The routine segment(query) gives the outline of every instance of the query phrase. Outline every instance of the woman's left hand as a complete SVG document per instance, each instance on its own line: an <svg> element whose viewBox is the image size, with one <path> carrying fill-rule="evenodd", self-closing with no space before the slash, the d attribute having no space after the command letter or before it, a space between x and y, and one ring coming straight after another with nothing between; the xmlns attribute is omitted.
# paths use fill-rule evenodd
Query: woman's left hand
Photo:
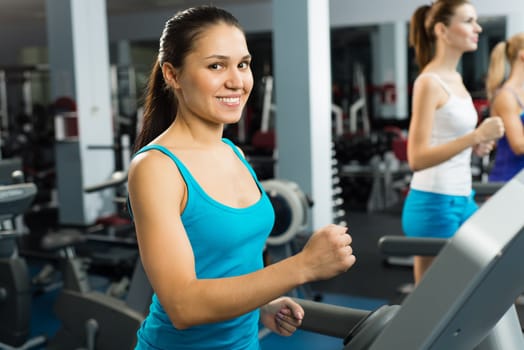
<svg viewBox="0 0 524 350"><path fill-rule="evenodd" d="M476 145L475 145L473 150L476 155L480 157L487 155L492 151L495 145L495 141L489 141L487 142L483 142Z"/></svg>
<svg viewBox="0 0 524 350"><path fill-rule="evenodd" d="M282 297L276 299L260 308L261 316L261 320L265 327L278 334L284 336L291 336L301 324L304 316L304 310L300 305L288 297Z"/></svg>

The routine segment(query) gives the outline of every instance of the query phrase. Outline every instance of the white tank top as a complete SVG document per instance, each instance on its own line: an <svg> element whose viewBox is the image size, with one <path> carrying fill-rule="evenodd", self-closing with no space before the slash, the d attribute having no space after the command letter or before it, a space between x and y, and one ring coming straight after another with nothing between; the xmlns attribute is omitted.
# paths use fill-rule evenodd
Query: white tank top
<svg viewBox="0 0 524 350"><path fill-rule="evenodd" d="M423 170L414 172L411 182L411 188L424 191L450 195L468 196L471 192L472 187L471 156L472 148L469 148L440 164ZM445 104L435 111L432 131L431 136L431 145L437 145L445 143L473 131L477 124L478 120L478 115L472 101L471 96L463 97L455 95L438 75L433 73L425 73L418 76L428 75L437 80L449 96Z"/></svg>

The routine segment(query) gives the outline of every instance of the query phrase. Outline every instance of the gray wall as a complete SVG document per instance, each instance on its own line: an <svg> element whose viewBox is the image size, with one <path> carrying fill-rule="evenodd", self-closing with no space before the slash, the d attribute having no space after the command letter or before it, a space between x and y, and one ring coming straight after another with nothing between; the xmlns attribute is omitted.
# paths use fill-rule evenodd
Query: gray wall
<svg viewBox="0 0 524 350"><path fill-rule="evenodd" d="M331 26L356 26L403 20L408 21L411 14L417 6L428 3L427 1L362 0L330 0L330 18ZM2 45L0 51L0 65L12 65L20 63L21 50L25 47L46 47L47 43L45 18L24 22L8 22L0 23L0 41ZM173 8L162 12L154 12L114 16L108 17L108 26L110 41L129 40L158 40L163 24L177 9ZM247 32L272 31L272 8L271 1L266 0L259 3L224 7L237 16ZM521 0L479 0L474 2L481 17L502 16L510 14L514 17L520 12L524 21L524 8Z"/></svg>

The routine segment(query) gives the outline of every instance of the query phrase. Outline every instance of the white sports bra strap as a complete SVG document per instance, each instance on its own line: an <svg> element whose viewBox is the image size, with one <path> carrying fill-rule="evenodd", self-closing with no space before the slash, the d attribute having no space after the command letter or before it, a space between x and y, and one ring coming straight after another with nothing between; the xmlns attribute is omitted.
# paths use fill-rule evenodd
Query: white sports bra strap
<svg viewBox="0 0 524 350"><path fill-rule="evenodd" d="M424 73L419 76L425 75L433 77L451 97L452 93L450 89L446 83L435 73L427 72L429 73Z"/></svg>

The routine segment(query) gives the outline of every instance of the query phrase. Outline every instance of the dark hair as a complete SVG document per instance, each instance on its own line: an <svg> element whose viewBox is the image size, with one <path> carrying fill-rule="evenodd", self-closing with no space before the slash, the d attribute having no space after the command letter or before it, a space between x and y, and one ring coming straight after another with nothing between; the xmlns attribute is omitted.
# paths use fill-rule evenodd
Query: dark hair
<svg viewBox="0 0 524 350"><path fill-rule="evenodd" d="M211 6L198 6L178 12L166 22L160 39L158 57L153 67L146 87L142 128L135 141L134 147L135 152L150 142L170 126L176 116L178 103L174 94L164 80L161 67L166 61L176 68L181 68L187 55L193 50L195 41L208 27L220 23L225 23L242 29L237 19L230 13L222 9Z"/></svg>
<svg viewBox="0 0 524 350"><path fill-rule="evenodd" d="M437 23L442 23L447 26L455 13L456 8L462 5L471 3L469 0L438 0L430 5L425 5L418 7L412 16L410 22L409 43L414 49L416 62L421 70L430 62L434 55L436 38L434 32L434 28Z"/></svg>

